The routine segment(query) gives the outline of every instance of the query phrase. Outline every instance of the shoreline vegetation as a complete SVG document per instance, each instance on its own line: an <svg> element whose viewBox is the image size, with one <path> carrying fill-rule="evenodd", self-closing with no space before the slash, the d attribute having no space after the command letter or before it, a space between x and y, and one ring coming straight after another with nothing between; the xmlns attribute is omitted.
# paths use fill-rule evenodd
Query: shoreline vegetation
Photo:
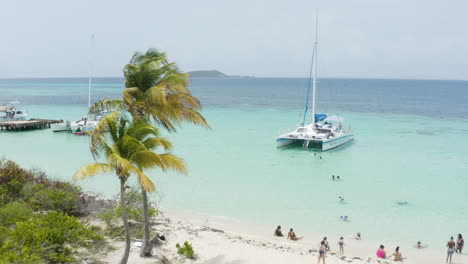
<svg viewBox="0 0 468 264"><path fill-rule="evenodd" d="M95 194L83 192L79 187L71 183L49 179L43 172L26 170L11 160L1 159L0 164L0 222L2 233L0 240L0 263L75 263L90 264L119 263L121 256L125 250L125 237L123 224L119 220L121 212L118 195L113 199L105 199ZM129 218L131 241L128 263L158 263L163 264L178 263L207 264L230 263L246 264L251 263L270 263L274 264L293 263L315 263L318 257L318 248L309 240L305 242L290 241L283 237L265 237L254 234L246 234L225 230L223 223L207 224L208 220L178 215L171 212L166 213L150 202L149 207L151 242L151 257L141 256L140 251L143 245L143 222L142 197L138 187L129 187L126 196L127 211ZM361 241L345 238L345 255L339 255L339 249L334 240L330 241L331 251L327 252L326 263L381 263L402 263L388 259L377 259L373 254L375 249L367 245L360 245ZM403 253L407 258L403 263L439 263L443 256L437 257L424 250L406 249ZM453 263L464 263L465 255L455 254ZM187 254L180 250L190 244L191 251Z"/></svg>

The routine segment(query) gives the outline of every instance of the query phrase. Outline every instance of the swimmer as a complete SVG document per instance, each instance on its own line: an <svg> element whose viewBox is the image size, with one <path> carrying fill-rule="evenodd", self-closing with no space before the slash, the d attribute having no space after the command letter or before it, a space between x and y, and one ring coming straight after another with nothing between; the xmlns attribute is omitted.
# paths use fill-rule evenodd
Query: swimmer
<svg viewBox="0 0 468 264"><path fill-rule="evenodd" d="M424 248L420 241L418 241L415 247L418 249L423 249Z"/></svg>
<svg viewBox="0 0 468 264"><path fill-rule="evenodd" d="M322 157L320 156L321 161L322 159Z"/></svg>
<svg viewBox="0 0 468 264"><path fill-rule="evenodd" d="M340 216L340 220L341 219L344 221L349 221L349 217L347 216Z"/></svg>
<svg viewBox="0 0 468 264"><path fill-rule="evenodd" d="M337 176L336 179L339 180L340 180L340 176Z"/></svg>
<svg viewBox="0 0 468 264"><path fill-rule="evenodd" d="M400 201L396 203L399 205L408 205L408 202L404 201Z"/></svg>
<svg viewBox="0 0 468 264"><path fill-rule="evenodd" d="M344 202L345 200L343 197L339 196L338 198L340 202Z"/></svg>
<svg viewBox="0 0 468 264"><path fill-rule="evenodd" d="M356 236L351 237L356 240L361 240L361 233L359 232L356 234Z"/></svg>
<svg viewBox="0 0 468 264"><path fill-rule="evenodd" d="M335 176L333 174L332 176L332 180L335 180Z"/></svg>

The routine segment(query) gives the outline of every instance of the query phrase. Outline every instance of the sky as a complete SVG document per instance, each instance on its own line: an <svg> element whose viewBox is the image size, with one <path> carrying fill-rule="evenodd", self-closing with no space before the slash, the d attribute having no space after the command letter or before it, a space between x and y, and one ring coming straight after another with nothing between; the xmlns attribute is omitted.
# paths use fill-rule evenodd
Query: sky
<svg viewBox="0 0 468 264"><path fill-rule="evenodd" d="M176 62L183 71L216 69L231 75L245 75L261 77L306 77L310 63L314 38L314 10L319 9L318 38L318 73L319 77L372 78L446 79L468 80L468 1L434 0L348 0L344 1L284 0L186 0L135 0L131 1L111 0L0 0L0 78L69 77L87 77L91 56L94 76L109 77L122 77L122 69L135 51L142 51L153 48L166 52L170 61ZM95 38L92 50L89 39L93 33Z"/></svg>

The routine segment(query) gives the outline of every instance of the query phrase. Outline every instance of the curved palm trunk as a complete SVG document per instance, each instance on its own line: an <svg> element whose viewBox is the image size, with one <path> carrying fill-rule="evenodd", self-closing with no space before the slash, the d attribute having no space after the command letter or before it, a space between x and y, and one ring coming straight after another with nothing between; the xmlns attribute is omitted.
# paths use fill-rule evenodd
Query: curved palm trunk
<svg viewBox="0 0 468 264"><path fill-rule="evenodd" d="M130 237L129 227L126 208L125 193L126 189L125 182L126 184L126 179L122 177L120 177L121 184L120 189L120 200L122 211L122 219L124 228L125 236L125 251L121 261L120 264L126 264L128 261L130 250L130 242L131 244Z"/></svg>
<svg viewBox="0 0 468 264"><path fill-rule="evenodd" d="M148 200L147 193L146 191L142 189L143 207L144 228L144 233L143 246L140 254L141 254L142 257L147 257L151 256L152 247L150 235L150 228L148 212Z"/></svg>

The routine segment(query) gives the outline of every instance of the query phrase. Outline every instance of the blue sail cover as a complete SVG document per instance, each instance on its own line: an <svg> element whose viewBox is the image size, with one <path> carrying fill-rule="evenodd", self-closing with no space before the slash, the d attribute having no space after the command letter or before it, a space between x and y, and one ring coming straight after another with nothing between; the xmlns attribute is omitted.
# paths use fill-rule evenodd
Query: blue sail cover
<svg viewBox="0 0 468 264"><path fill-rule="evenodd" d="M325 120L327 117L327 115L325 114L315 114L315 122L317 122Z"/></svg>

